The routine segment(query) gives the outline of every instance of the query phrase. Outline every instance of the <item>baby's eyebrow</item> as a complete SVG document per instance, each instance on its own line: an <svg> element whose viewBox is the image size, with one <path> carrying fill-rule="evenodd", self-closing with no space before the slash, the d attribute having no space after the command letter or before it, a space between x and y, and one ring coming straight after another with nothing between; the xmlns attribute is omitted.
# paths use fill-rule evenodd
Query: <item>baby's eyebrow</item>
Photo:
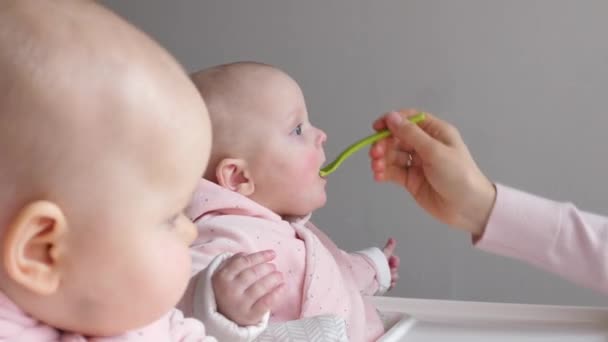
<svg viewBox="0 0 608 342"><path fill-rule="evenodd" d="M291 124L300 121L301 115L300 115L302 111L299 109L294 109L287 114L287 118Z"/></svg>
<svg viewBox="0 0 608 342"><path fill-rule="evenodd" d="M291 111L287 113L286 118L290 123L293 122L297 121L297 115L296 111Z"/></svg>

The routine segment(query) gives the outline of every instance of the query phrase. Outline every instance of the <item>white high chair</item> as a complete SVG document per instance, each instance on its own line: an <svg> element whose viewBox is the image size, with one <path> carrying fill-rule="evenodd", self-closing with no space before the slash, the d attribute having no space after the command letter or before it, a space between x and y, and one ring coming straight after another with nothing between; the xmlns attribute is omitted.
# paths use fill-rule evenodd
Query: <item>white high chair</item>
<svg viewBox="0 0 608 342"><path fill-rule="evenodd" d="M385 324L386 332L377 342L432 342L443 341L458 342L462 341L475 342L608 342L608 309L587 307L557 306L436 300L387 297L376 296L372 298ZM267 342L274 341L306 341L347 342L344 321L336 316L319 316L278 324L272 324L257 341Z"/></svg>
<svg viewBox="0 0 608 342"><path fill-rule="evenodd" d="M387 332L377 342L392 342L403 341L420 342L443 341L458 342L462 341L473 342L584 342L608 342L608 309L600 308L518 304L473 302L383 297L374 297L373 300L388 326Z"/></svg>

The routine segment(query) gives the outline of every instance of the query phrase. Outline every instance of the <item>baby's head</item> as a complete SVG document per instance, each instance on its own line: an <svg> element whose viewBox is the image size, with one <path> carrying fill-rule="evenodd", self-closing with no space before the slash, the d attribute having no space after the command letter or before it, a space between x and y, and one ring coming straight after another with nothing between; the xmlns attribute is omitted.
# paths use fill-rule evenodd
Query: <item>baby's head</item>
<svg viewBox="0 0 608 342"><path fill-rule="evenodd" d="M319 170L325 160L323 145L326 139L325 133L310 123L302 91L296 82L284 72L271 66L252 62L239 62L214 67L194 73L191 77L205 101L209 110L214 134L210 161L205 177L227 188L240 193L265 206L282 216L299 216L307 214L324 205L326 200L325 186L327 181L319 176Z"/></svg>
<svg viewBox="0 0 608 342"><path fill-rule="evenodd" d="M142 326L159 318L173 307L180 298L190 276L189 243L196 237L193 225L182 213L207 162L211 139L206 107L185 73L172 57L144 34L92 1L61 1L13 0L0 4L0 210L0 290L25 312L51 326L88 335L111 335Z"/></svg>

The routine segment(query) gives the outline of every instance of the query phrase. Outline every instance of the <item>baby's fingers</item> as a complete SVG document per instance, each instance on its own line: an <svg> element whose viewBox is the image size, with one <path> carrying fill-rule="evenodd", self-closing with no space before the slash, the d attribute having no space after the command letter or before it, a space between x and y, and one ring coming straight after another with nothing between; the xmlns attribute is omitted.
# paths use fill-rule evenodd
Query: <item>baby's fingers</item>
<svg viewBox="0 0 608 342"><path fill-rule="evenodd" d="M391 283L389 288L393 288L396 284L399 279L399 275L398 270L397 268L391 268Z"/></svg>
<svg viewBox="0 0 608 342"><path fill-rule="evenodd" d="M389 265L389 268L394 269L398 269L400 265L400 260L399 256L395 255L394 255L390 257L388 261Z"/></svg>
<svg viewBox="0 0 608 342"><path fill-rule="evenodd" d="M398 279L398 275L396 278L392 280L390 286L389 285L389 290L394 288L396 285L399 278Z"/></svg>
<svg viewBox="0 0 608 342"><path fill-rule="evenodd" d="M281 272L277 271L273 271L253 283L247 288L244 292L245 297L252 303L258 300L274 290L278 286L283 285L283 277Z"/></svg>
<svg viewBox="0 0 608 342"><path fill-rule="evenodd" d="M256 318L258 322L265 313L272 310L279 302L283 294L284 289L285 285L281 279L278 283L276 280L263 286L272 286L271 284L276 285L266 290L261 290L251 297L253 299L257 299L251 307L250 314L251 312L251 316Z"/></svg>
<svg viewBox="0 0 608 342"><path fill-rule="evenodd" d="M226 261L225 265L222 266L220 271L224 273L227 278L234 278L244 271L248 269L254 268L258 265L266 263L274 259L276 255L273 250L265 250L263 251L257 252L249 254L244 254L240 253L233 256Z"/></svg>
<svg viewBox="0 0 608 342"><path fill-rule="evenodd" d="M278 273L280 276L280 273L276 271L276 265L269 263L262 264L256 265L245 270L235 277L233 281L230 285L232 288L236 289L242 293L248 291L248 289L266 277L274 273Z"/></svg>
<svg viewBox="0 0 608 342"><path fill-rule="evenodd" d="M384 253L387 258L388 259L392 256L395 250L396 246L396 241L393 237L389 238L383 250Z"/></svg>

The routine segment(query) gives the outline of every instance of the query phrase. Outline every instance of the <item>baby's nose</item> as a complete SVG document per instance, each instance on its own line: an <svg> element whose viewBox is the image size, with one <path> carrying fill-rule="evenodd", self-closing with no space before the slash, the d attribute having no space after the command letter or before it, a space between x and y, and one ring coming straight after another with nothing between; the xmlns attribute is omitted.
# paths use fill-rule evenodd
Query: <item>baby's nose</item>
<svg viewBox="0 0 608 342"><path fill-rule="evenodd" d="M322 145L326 142L327 138L327 137L326 133L322 130L320 129L316 129L318 130L317 141L317 145L321 146Z"/></svg>

